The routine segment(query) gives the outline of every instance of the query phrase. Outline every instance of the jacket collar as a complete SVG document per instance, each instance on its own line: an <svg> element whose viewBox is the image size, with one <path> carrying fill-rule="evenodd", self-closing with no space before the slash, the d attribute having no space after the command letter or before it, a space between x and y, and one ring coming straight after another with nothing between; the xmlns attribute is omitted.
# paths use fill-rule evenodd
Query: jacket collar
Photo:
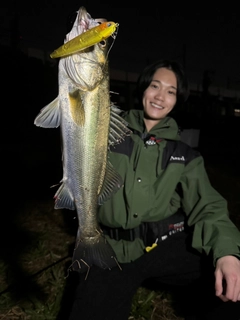
<svg viewBox="0 0 240 320"><path fill-rule="evenodd" d="M180 140L179 129L178 125L174 119L170 117L166 117L163 119L148 132L146 132L146 130L144 120L144 115L143 110L136 110L132 109L132 110L127 111L124 116L125 119L128 123L130 128L133 132L137 134L143 139L150 136L157 137L155 138L159 139Z"/></svg>

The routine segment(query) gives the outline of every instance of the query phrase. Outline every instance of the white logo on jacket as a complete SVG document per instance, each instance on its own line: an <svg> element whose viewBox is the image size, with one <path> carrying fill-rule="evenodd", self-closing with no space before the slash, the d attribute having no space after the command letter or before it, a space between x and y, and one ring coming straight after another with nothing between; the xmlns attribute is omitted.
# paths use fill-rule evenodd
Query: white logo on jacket
<svg viewBox="0 0 240 320"><path fill-rule="evenodd" d="M170 161L180 161L185 162L185 157L184 156L178 157L171 156Z"/></svg>

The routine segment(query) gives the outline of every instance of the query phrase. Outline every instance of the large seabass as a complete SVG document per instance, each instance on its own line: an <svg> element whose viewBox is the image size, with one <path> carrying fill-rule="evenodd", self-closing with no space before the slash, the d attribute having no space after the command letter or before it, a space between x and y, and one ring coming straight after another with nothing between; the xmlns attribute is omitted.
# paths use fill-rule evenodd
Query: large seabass
<svg viewBox="0 0 240 320"><path fill-rule="evenodd" d="M109 48L106 39L78 52L61 57L59 61L59 93L57 98L41 110L34 123L39 127L52 128L60 126L62 138L63 162L63 177L59 188L55 195L55 209L64 208L77 211L79 225L76 240L71 269L81 272L85 272L93 265L110 269L118 264L113 250L106 240L99 226L97 219L97 210L99 206L116 192L122 185L122 179L108 161L108 155L109 145L120 143L126 135L130 134L127 124L119 115L120 110L110 102L108 59ZM91 18L84 7L80 7L73 28L66 36L66 43L75 37L99 25L99 22Z"/></svg>

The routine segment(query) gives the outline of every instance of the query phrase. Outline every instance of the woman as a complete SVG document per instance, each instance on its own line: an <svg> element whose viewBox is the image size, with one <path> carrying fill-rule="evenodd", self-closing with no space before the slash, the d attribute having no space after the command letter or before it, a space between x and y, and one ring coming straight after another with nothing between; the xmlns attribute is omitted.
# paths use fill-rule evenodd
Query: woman
<svg viewBox="0 0 240 320"><path fill-rule="evenodd" d="M175 61L160 60L146 67L138 79L138 91L143 110L130 110L123 115L133 133L125 141L111 149L110 161L124 179L124 186L109 200L99 208L99 220L108 241L114 250L120 266L107 271L92 265L86 281L84 274L79 274L80 280L78 285L70 319L127 320L131 309L131 301L138 287L152 279L154 284L161 283L168 287L179 286L186 289L190 297L184 296L186 302L185 316L197 316L193 319L218 319L240 320L240 232L229 218L226 200L211 186L205 170L203 159L199 152L180 141L179 129L174 119L169 116L170 112L180 104L185 102L188 96L188 84L182 67Z"/></svg>

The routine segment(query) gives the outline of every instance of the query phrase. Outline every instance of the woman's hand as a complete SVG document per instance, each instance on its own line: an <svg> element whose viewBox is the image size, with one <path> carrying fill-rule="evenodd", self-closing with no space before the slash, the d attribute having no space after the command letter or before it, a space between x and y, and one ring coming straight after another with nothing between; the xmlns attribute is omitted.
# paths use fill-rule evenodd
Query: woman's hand
<svg viewBox="0 0 240 320"><path fill-rule="evenodd" d="M225 256L218 259L216 264L215 275L215 292L218 297L223 301L231 301L235 302L240 300L240 261L237 257L228 255L230 256Z"/></svg>

